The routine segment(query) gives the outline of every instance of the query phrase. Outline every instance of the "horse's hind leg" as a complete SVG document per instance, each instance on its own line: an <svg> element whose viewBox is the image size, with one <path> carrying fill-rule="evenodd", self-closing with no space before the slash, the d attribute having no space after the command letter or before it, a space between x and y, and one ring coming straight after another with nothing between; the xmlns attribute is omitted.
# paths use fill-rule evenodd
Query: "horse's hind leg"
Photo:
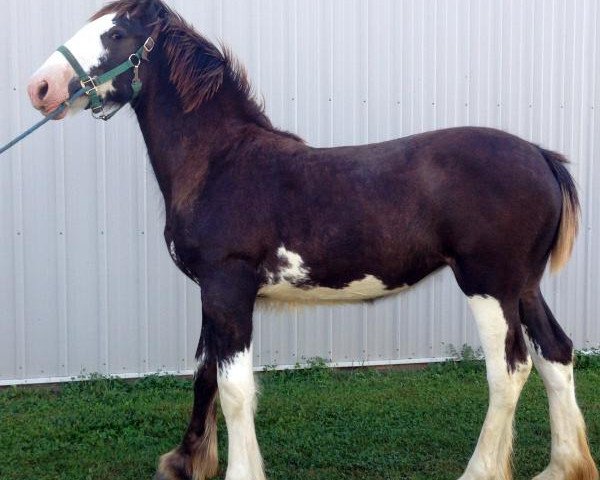
<svg viewBox="0 0 600 480"><path fill-rule="evenodd" d="M507 480L512 478L511 457L512 450L514 414L520 393L531 369L531 362L524 341L518 315L518 301L498 301L495 297L484 295L475 295L468 298L476 321L486 361L487 376L489 387L489 407L476 448L463 475L460 480Z"/></svg>
<svg viewBox="0 0 600 480"><path fill-rule="evenodd" d="M598 480L598 472L590 453L586 436L584 420L576 402L573 372L573 354L572 343L560 327L544 300L538 287L523 295L520 302L521 315L529 350L535 365L543 380L546 388L549 402L551 430L551 460L549 465L535 480Z"/></svg>
<svg viewBox="0 0 600 480"><path fill-rule="evenodd" d="M194 401L192 413L188 428L180 445L170 452L161 457L157 474L156 480L203 480L215 477L218 471L217 434L216 405L217 385L217 369L215 359L208 355L204 348L207 334L207 322L203 322L203 326L196 357L198 364L194 379Z"/></svg>

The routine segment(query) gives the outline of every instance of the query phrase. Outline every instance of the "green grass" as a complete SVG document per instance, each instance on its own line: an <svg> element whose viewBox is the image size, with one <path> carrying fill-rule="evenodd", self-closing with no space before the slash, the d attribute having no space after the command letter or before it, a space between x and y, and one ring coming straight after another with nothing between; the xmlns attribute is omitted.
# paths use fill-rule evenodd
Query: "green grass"
<svg viewBox="0 0 600 480"><path fill-rule="evenodd" d="M376 371L372 370L336 371L318 368L302 371L261 373L258 377L262 390L257 418L257 431L270 480L417 479L457 479L471 455L487 406L487 388L481 363L472 361L431 367L420 371ZM158 456L177 444L186 426L191 406L191 381L167 377L151 377L135 382L97 380L68 384L58 388L17 388L0 391L0 479L5 480L101 480L138 480L151 479ZM516 479L525 479L542 469L548 461L550 437L546 402L541 380L533 373L523 393L517 415L517 439L515 447ZM582 359L576 374L579 400L587 420L593 453L597 460L600 456L600 359ZM219 421L221 465L225 466L226 432L222 417Z"/></svg>

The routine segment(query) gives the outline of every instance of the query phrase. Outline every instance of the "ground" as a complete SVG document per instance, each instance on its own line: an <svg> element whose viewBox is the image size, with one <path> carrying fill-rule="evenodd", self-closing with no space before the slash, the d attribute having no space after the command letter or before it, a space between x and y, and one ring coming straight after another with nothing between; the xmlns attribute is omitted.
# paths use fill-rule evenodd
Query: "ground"
<svg viewBox="0 0 600 480"><path fill-rule="evenodd" d="M487 388L482 363L470 361L434 366L419 371L375 370L334 371L318 367L303 371L261 373L257 377L262 384L256 429L270 480L330 480L455 479L459 477L475 445L487 406ZM0 391L0 479L5 480L138 480L151 478L159 455L171 449L178 441L185 428L191 405L191 381L167 377L152 377L135 382L100 379L50 388L13 388ZM546 402L540 378L534 373L524 391L517 414L515 455L516 479L529 479L548 462L550 436ZM587 357L580 361L576 374L578 397L588 424L592 452L596 460L600 457L600 357ZM226 430L221 416L219 421L221 466L225 465Z"/></svg>

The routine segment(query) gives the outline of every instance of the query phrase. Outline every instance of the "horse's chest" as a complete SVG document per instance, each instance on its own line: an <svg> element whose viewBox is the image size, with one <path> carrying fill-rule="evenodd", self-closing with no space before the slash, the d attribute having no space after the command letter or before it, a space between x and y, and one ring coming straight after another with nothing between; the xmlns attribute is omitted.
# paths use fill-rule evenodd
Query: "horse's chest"
<svg viewBox="0 0 600 480"><path fill-rule="evenodd" d="M172 239L167 240L168 250L171 257L173 261L180 270L196 283L200 284L198 278L196 275L186 264L179 254L176 245L175 241Z"/></svg>
<svg viewBox="0 0 600 480"><path fill-rule="evenodd" d="M393 294L409 287L405 285L397 288L390 288L380 279L373 275L365 273L357 275L358 278L345 284L340 288L333 288L317 284L311 276L310 269L305 264L301 256L294 252L288 250L282 246L277 250L278 266L272 271L265 269L265 281L259 290L258 295L268 299L286 302L319 303L342 302L354 302L374 299Z"/></svg>
<svg viewBox="0 0 600 480"><path fill-rule="evenodd" d="M185 266L181 258L178 254L175 242L174 240L169 240L167 243L169 254L174 263L182 270L186 273L184 269Z"/></svg>
<svg viewBox="0 0 600 480"><path fill-rule="evenodd" d="M176 265L179 265L180 261L180 260L177 254L175 243L172 239L168 245L169 255L170 253L171 258Z"/></svg>

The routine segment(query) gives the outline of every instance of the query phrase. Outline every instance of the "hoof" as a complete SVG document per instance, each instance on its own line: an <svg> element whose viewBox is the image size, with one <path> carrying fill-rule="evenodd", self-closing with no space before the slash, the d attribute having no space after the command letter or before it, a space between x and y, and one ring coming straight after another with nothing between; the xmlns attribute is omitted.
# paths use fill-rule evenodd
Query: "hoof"
<svg viewBox="0 0 600 480"><path fill-rule="evenodd" d="M560 468L554 465L551 465L542 472L534 477L533 480L598 480L599 477L597 469L594 463L581 462L583 463L573 465L569 468Z"/></svg>
<svg viewBox="0 0 600 480"><path fill-rule="evenodd" d="M191 480L191 477L187 476L188 475L183 476L179 476L168 473L157 471L154 476L152 480Z"/></svg>
<svg viewBox="0 0 600 480"><path fill-rule="evenodd" d="M159 461L159 465L155 475L154 480L191 480L191 478L186 467L186 458L179 453L178 449L175 449L161 456Z"/></svg>
<svg viewBox="0 0 600 480"><path fill-rule="evenodd" d="M188 455L183 454L178 447L160 457L158 468L153 480L193 480L207 480L215 477L218 473L218 460L216 448L216 441L213 448L200 449L196 451L196 455L193 459Z"/></svg>

